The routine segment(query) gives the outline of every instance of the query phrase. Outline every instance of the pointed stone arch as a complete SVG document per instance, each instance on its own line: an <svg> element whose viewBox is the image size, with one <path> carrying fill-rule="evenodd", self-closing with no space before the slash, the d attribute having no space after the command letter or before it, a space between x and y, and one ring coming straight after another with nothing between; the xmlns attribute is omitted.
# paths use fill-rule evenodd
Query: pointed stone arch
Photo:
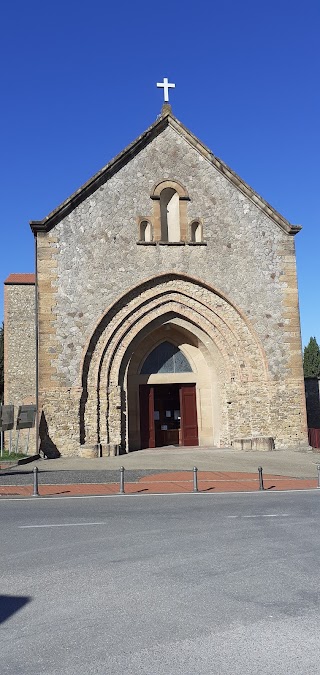
<svg viewBox="0 0 320 675"><path fill-rule="evenodd" d="M197 279L185 275L171 273L147 280L124 295L108 310L95 329L83 360L82 381L82 394L80 408L80 435L82 443L123 446L127 443L123 420L126 415L126 374L139 344L146 336L166 323L182 322L198 344L199 349L212 355L219 373L221 409L219 438L215 435L215 444L230 444L233 437L261 433L267 435L268 420L267 367L263 348L249 322L230 300L220 292ZM261 405L264 411L263 430L261 416Z"/></svg>

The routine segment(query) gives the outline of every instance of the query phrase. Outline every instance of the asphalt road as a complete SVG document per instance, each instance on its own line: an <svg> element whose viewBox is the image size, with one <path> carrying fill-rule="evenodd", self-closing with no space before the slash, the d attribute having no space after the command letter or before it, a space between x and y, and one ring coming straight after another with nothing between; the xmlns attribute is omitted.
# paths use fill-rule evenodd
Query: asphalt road
<svg viewBox="0 0 320 675"><path fill-rule="evenodd" d="M311 675L319 673L319 630L320 490L311 492L160 496L3 500L0 505L1 565L0 613L1 625L0 673L13 675L94 675L195 675L245 675Z"/></svg>
<svg viewBox="0 0 320 675"><path fill-rule="evenodd" d="M41 467L39 474L39 484L60 484L87 483L104 483L119 482L120 478L120 473L119 469L114 470L100 471L97 470L93 471L71 471L65 470L61 471L47 471ZM23 470L8 469L0 471L0 485L33 485L33 470L26 468ZM136 469L138 470L125 469L125 480L129 482L134 482L145 476L152 475L159 473L166 473L167 469L159 470L152 470ZM192 480L191 469L190 474Z"/></svg>

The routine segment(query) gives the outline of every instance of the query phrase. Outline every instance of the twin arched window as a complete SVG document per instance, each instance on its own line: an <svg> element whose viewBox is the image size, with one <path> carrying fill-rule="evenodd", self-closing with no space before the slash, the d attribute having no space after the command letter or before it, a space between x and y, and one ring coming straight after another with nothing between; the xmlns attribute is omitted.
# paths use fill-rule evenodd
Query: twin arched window
<svg viewBox="0 0 320 675"><path fill-rule="evenodd" d="M154 243L174 243L178 244L189 243L201 243L203 239L202 225L199 220L194 220L188 226L187 219L187 203L189 199L187 191L181 184L176 181L167 180L157 184L154 188L150 196L153 201L153 212L152 216L142 217L139 222L139 242Z"/></svg>

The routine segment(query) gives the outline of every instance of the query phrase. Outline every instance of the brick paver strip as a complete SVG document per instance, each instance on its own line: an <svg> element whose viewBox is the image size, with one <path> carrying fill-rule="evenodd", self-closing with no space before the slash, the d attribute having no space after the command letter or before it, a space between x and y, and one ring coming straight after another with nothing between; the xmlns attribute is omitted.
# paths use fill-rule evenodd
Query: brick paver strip
<svg viewBox="0 0 320 675"><path fill-rule="evenodd" d="M141 477L138 482L125 482L125 493L130 494L163 494L192 492L193 486L192 471L169 472ZM259 487L258 473L222 472L212 472L198 471L198 486L200 492L226 492L257 491ZM119 494L119 483L111 482L109 483L80 483L56 485L39 483L39 495L46 496L98 495ZM264 479L265 490L298 490L317 488L317 479L303 479L265 474ZM33 487L29 486L6 485L0 486L0 497L19 496L24 497L32 495Z"/></svg>

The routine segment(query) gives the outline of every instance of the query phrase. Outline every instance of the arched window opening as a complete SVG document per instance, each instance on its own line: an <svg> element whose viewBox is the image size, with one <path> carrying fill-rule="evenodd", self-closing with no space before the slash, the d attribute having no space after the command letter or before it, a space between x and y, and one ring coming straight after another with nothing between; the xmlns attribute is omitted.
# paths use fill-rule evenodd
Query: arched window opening
<svg viewBox="0 0 320 675"><path fill-rule="evenodd" d="M202 227L199 221L194 221L191 223L190 230L190 238L191 242L201 242L202 240Z"/></svg>
<svg viewBox="0 0 320 675"><path fill-rule="evenodd" d="M162 189L160 196L160 207L161 229L161 241L175 242L180 241L180 220L179 197L177 191L170 187Z"/></svg>
<svg viewBox="0 0 320 675"><path fill-rule="evenodd" d="M142 220L140 224L140 241L142 241L149 242L153 240L152 231L152 226L150 222L146 220Z"/></svg>
<svg viewBox="0 0 320 675"><path fill-rule="evenodd" d="M168 342L163 342L154 349L146 358L141 369L141 374L173 373L181 373L192 372L192 369L187 359L178 347Z"/></svg>

